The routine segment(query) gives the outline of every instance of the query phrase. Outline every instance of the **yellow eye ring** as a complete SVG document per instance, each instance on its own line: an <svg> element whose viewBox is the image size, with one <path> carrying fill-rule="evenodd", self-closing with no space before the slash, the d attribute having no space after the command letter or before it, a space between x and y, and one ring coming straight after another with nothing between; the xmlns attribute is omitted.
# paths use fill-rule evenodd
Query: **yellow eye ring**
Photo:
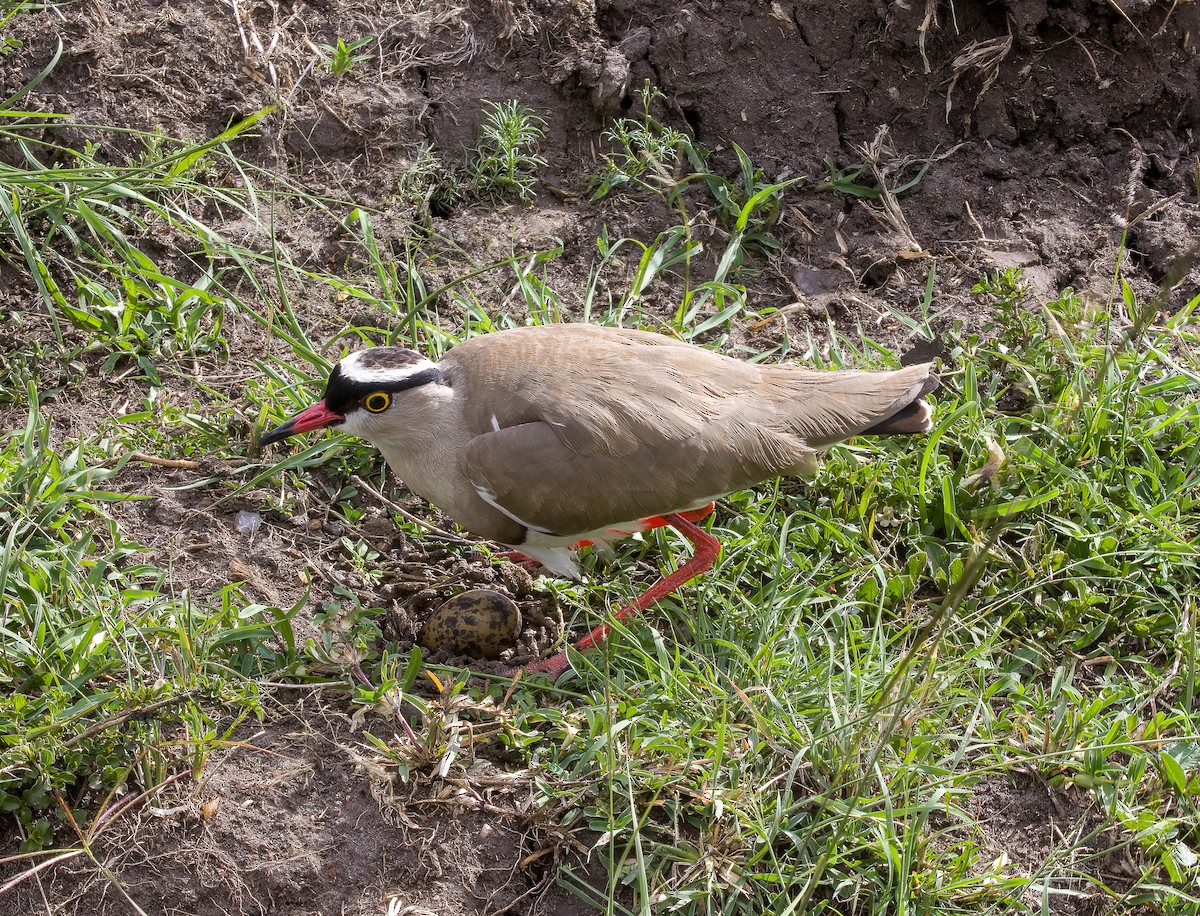
<svg viewBox="0 0 1200 916"><path fill-rule="evenodd" d="M390 406L391 398L388 393L382 391L378 391L370 394L365 397L362 402L363 406L369 411L373 413L379 413L385 411Z"/></svg>

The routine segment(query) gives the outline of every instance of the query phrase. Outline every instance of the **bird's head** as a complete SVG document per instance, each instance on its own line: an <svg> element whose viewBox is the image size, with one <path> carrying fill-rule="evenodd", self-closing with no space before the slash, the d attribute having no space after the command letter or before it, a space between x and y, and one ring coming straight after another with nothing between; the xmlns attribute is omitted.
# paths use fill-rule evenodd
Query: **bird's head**
<svg viewBox="0 0 1200 916"><path fill-rule="evenodd" d="M443 376L437 365L415 351L397 347L376 347L349 354L333 367L322 400L262 435L260 442L265 446L293 435L335 425L342 431L379 444L402 438L409 429L426 421L422 415L437 398L417 396L417 392L427 395L434 389L445 387Z"/></svg>

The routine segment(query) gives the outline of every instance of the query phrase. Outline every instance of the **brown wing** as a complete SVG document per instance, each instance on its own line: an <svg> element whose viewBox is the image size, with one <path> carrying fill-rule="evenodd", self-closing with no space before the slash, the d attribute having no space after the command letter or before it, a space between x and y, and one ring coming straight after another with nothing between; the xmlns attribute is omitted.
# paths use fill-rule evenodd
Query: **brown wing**
<svg viewBox="0 0 1200 916"><path fill-rule="evenodd" d="M815 449L863 431L907 406L917 394L929 368L915 367L895 373L821 372L785 367L760 367L657 335L579 325L563 325L491 334L486 348L462 344L440 363L456 385L466 385L467 425L478 434L464 447L462 472L491 502L530 526L568 536L647 516L676 511L775 476L811 472L815 466Z"/></svg>
<svg viewBox="0 0 1200 916"><path fill-rule="evenodd" d="M571 536L625 522L684 509L779 474L778 466L802 465L813 454L800 443L751 431L758 443L745 443L739 452L717 446L703 436L643 445L617 456L600 449L586 454L566 444L554 426L542 422L522 424L478 437L470 442L464 452L462 471L486 499L528 526L558 535ZM758 451L757 460L751 458L751 451Z"/></svg>

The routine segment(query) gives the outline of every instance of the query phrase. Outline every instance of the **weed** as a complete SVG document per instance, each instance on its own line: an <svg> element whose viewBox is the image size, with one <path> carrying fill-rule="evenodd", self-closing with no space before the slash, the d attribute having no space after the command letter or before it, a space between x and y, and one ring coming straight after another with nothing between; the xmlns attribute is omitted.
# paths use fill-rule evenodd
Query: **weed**
<svg viewBox="0 0 1200 916"><path fill-rule="evenodd" d="M470 154L467 168L470 182L476 194L498 202L513 195L525 203L533 200L537 169L546 163L535 153L544 135L545 120L514 99L499 103L485 101L486 115L479 132L478 144Z"/></svg>
<svg viewBox="0 0 1200 916"><path fill-rule="evenodd" d="M798 177L772 183L765 179L761 170L754 166L744 151L734 143L733 148L739 164L739 181L731 181L708 170L705 151L689 143L684 149L695 171L676 183L668 197L668 202L679 200L682 193L690 184L703 183L716 205L715 211L720 223L735 230L741 245L769 252L778 250L779 246L771 234L781 212L781 192L804 179Z"/></svg>
<svg viewBox="0 0 1200 916"><path fill-rule="evenodd" d="M335 45L323 44L319 46L325 68L334 76L340 78L351 74L357 67L372 60L374 55L370 53L363 53L362 49L375 41L374 36L364 36L348 42L339 37Z"/></svg>
<svg viewBox="0 0 1200 916"><path fill-rule="evenodd" d="M781 191L803 179L793 178L775 182L768 181L740 147L733 145L739 168L738 181L732 181L713 172L709 165L710 153L681 133L661 123L651 115L651 105L664 97L647 82L639 94L643 111L640 119L619 118L605 135L605 140L612 148L605 156L604 168L596 179L593 199L601 198L626 185L661 194L670 206L679 209L685 226L691 227L685 197L690 189L699 185L708 191L707 203L720 225L734 231L735 237L726 248L737 265L741 263L743 248L771 252L779 249L771 233L781 213ZM693 172L685 175L675 175L676 165L685 161L692 167Z"/></svg>
<svg viewBox="0 0 1200 916"><path fill-rule="evenodd" d="M623 189L637 189L661 195L665 203L680 213L680 224L662 233L644 251L625 299L634 303L655 276L677 264L682 264L686 288L671 325L688 340L726 325L745 311L745 291L736 278L750 257L778 253L780 246L772 233L782 213L782 193L802 178L769 182L740 147L732 145L738 164L738 180L731 180L711 170L709 152L685 135L661 123L651 113L652 104L664 97L647 82L639 94L642 111L640 119L618 119L604 137L611 149L605 153L604 167L595 180L594 200ZM693 284L691 278L693 259L707 249L712 238L719 238L712 278ZM603 238L600 251L605 261L611 256ZM679 165L690 165L694 171L679 175ZM697 209L700 215L692 217L689 210Z"/></svg>
<svg viewBox="0 0 1200 916"><path fill-rule="evenodd" d="M858 162L846 167L839 167L832 158L826 156L825 165L829 176L827 180L817 187L827 189L856 198L871 200L877 200L882 196L883 191L876 182L864 183L863 178L869 179L874 176L868 163ZM933 160L925 162L915 176L890 189L892 194L899 195L911 190L922 180Z"/></svg>
<svg viewBox="0 0 1200 916"><path fill-rule="evenodd" d="M421 146L411 166L401 177L397 195L403 203L416 209L420 224L427 229L431 227L433 216L448 216L465 196L464 176L456 170L447 167L431 147Z"/></svg>
<svg viewBox="0 0 1200 916"><path fill-rule="evenodd" d="M679 148L690 143L686 135L662 123L651 115L651 105L666 97L646 80L639 94L642 111L640 119L617 118L603 136L609 151L604 154L604 167L595 180L595 189L592 194L593 199L602 199L626 183L659 193L673 183L674 168L679 159Z"/></svg>

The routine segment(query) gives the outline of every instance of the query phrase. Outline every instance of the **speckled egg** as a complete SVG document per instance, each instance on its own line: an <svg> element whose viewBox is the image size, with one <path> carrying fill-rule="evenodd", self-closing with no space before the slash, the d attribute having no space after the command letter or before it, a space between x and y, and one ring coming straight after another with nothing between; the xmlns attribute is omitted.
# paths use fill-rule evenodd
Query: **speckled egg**
<svg viewBox="0 0 1200 916"><path fill-rule="evenodd" d="M421 646L431 652L445 650L452 655L463 655L480 659L496 659L505 650L513 647L521 630L521 615L518 606L506 595L490 589L472 589L450 599L433 611L422 628L418 640Z"/></svg>

